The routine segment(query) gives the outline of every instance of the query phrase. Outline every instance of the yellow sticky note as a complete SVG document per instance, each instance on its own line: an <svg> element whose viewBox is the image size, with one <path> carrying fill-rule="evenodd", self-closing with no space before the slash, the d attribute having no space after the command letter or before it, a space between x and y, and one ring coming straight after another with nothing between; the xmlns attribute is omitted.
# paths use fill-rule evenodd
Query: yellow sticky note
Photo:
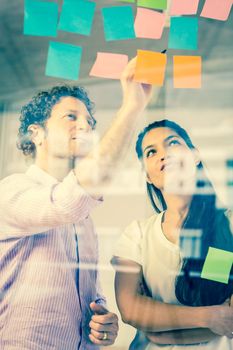
<svg viewBox="0 0 233 350"><path fill-rule="evenodd" d="M166 65L167 61L167 55L165 54L160 53L151 51L139 50L137 52L137 56L136 69L134 77L134 81L142 83L155 85L159 86L163 86L164 82Z"/></svg>
<svg viewBox="0 0 233 350"><path fill-rule="evenodd" d="M173 59L173 76L174 88L192 88L196 89L201 88L202 82L202 74L201 76L202 68L202 60L201 56L174 56Z"/></svg>

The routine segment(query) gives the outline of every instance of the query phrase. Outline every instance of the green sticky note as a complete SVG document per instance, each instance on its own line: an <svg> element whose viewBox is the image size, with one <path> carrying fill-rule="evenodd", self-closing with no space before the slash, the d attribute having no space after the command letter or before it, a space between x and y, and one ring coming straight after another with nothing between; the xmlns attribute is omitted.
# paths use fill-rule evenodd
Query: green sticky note
<svg viewBox="0 0 233 350"><path fill-rule="evenodd" d="M168 47L171 49L179 49L192 50L196 50L198 45L198 18L190 17L171 17L169 40Z"/></svg>
<svg viewBox="0 0 233 350"><path fill-rule="evenodd" d="M117 1L125 2L134 3L136 1L134 0L119 0Z"/></svg>
<svg viewBox="0 0 233 350"><path fill-rule="evenodd" d="M94 15L96 4L95 2L86 1L80 0L64 0L61 13L58 29L63 30L69 32L85 35L90 35L91 32Z"/></svg>
<svg viewBox="0 0 233 350"><path fill-rule="evenodd" d="M77 80L79 75L80 66L82 53L82 48L74 45L57 42L50 42L48 53L47 63L46 68L46 75L49 76L57 77L66 79Z"/></svg>
<svg viewBox="0 0 233 350"><path fill-rule="evenodd" d="M103 22L106 41L119 40L124 40L131 39L135 38L134 23L134 18L133 11L131 6L114 6L112 7L108 7L102 9Z"/></svg>
<svg viewBox="0 0 233 350"><path fill-rule="evenodd" d="M142 7L144 7L154 9L166 10L167 8L167 0L138 0L137 5L137 6Z"/></svg>
<svg viewBox="0 0 233 350"><path fill-rule="evenodd" d="M24 15L24 35L46 36L50 36L55 37L57 34L58 9L58 4L52 2L48 2L33 0L25 0Z"/></svg>
<svg viewBox="0 0 233 350"><path fill-rule="evenodd" d="M233 259L233 253L228 251L223 250L210 247L205 261L201 275L201 279L202 278L222 283L228 284L230 272L232 267Z"/></svg>

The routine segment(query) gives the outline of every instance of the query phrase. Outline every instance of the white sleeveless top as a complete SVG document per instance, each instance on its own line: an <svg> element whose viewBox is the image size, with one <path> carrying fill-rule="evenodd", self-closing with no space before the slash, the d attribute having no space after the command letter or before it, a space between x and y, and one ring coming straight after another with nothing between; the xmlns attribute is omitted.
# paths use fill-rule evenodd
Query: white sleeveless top
<svg viewBox="0 0 233 350"><path fill-rule="evenodd" d="M159 301L171 304L180 304L175 295L175 280L181 266L182 257L179 246L175 245L166 238L162 230L162 220L163 212L152 216L145 220L132 222L126 229L119 240L115 250L114 255L126 259L131 260L141 265L145 281L150 291L153 298ZM145 350L155 350L159 349L168 350L184 350L184 348L191 350L197 349L200 350L233 350L233 341L226 337L221 337L209 342L196 345L175 345L161 346L150 343Z"/></svg>

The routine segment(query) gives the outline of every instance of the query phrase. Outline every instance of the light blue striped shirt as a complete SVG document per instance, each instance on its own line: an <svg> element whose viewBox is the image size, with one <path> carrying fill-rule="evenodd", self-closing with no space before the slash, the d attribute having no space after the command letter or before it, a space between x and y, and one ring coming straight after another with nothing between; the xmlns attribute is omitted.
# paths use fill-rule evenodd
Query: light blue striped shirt
<svg viewBox="0 0 233 350"><path fill-rule="evenodd" d="M99 298L104 300L98 292L98 275L96 267L98 256L98 246L97 239L89 213L101 200L94 199L77 184L77 180L72 170L63 181L59 182L37 166L32 165L25 174L14 174L0 181L0 350L86 350L98 348L89 341L89 323L91 315L89 303ZM77 269L77 261L81 265Z"/></svg>

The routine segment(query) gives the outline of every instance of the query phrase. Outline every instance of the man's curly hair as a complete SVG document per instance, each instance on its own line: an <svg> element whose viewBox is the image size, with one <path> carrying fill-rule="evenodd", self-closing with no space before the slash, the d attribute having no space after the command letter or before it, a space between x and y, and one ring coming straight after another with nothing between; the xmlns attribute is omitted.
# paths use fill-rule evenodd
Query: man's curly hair
<svg viewBox="0 0 233 350"><path fill-rule="evenodd" d="M86 107L92 118L92 128L94 129L96 124L96 120L93 116L94 104L89 98L87 92L84 88L79 86L74 86L63 85L59 86L56 86L47 91L41 91L30 100L27 104L22 107L20 117L20 124L18 132L18 138L17 145L18 149L22 150L24 155L30 155L35 158L36 148L35 144L31 141L31 133L28 129L29 125L35 124L39 125L45 128L46 122L50 117L52 109L57 102L63 97L74 97L78 99L85 104Z"/></svg>

